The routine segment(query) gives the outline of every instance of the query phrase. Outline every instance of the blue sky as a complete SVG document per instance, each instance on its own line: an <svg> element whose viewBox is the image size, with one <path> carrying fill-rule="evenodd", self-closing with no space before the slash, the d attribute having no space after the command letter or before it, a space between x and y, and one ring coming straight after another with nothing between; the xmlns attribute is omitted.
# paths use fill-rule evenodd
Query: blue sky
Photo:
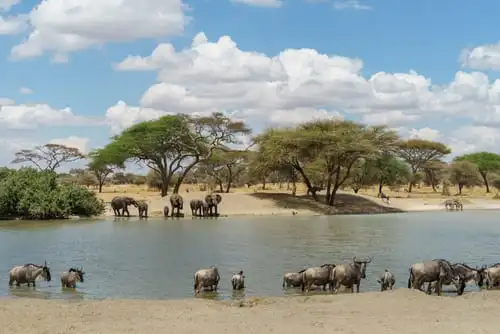
<svg viewBox="0 0 500 334"><path fill-rule="evenodd" d="M499 2L362 0L335 1L323 0L228 0L210 1L152 0L134 1L84 0L63 2L56 0L34 1L0 0L0 106L0 148L3 152L1 164L7 164L17 149L53 141L76 145L86 150L105 145L111 135L137 121L154 118L166 112L200 113L221 110L248 121L258 131L267 125L283 125L318 117L342 117L375 124L382 123L396 129L403 135L440 140L450 145L456 154L478 150L496 150L500 141L499 123L500 83L495 84L500 66L500 48L497 35ZM161 42L156 58L128 58L128 64L122 63L129 56L148 57ZM172 52L166 47L169 43L176 49ZM191 46L196 35L199 43Z"/></svg>

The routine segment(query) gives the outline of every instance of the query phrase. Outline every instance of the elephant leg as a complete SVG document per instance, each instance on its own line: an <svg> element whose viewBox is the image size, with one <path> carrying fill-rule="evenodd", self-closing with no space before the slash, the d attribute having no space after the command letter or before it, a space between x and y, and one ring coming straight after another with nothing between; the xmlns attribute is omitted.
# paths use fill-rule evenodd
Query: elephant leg
<svg viewBox="0 0 500 334"><path fill-rule="evenodd" d="M144 213L145 216L143 217L147 218L148 216L148 209L146 209Z"/></svg>
<svg viewBox="0 0 500 334"><path fill-rule="evenodd" d="M218 215L218 205L215 205L214 208L216 218Z"/></svg>

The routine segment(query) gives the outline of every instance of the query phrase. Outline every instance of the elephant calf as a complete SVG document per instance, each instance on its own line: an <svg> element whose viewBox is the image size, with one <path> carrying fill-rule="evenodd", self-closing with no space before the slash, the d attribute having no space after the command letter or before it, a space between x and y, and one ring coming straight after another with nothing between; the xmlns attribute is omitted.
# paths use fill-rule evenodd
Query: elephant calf
<svg viewBox="0 0 500 334"><path fill-rule="evenodd" d="M138 214L141 219L143 217L146 218L148 217L148 204L146 201L142 200L138 201L137 202Z"/></svg>

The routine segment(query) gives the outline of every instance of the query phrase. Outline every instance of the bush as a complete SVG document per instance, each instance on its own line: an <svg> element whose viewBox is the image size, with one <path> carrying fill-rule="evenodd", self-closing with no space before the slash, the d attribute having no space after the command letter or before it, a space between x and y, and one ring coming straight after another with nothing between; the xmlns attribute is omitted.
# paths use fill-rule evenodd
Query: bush
<svg viewBox="0 0 500 334"><path fill-rule="evenodd" d="M67 218L71 215L86 216L95 216L103 213L105 209L104 204L95 194L82 186L70 184L58 184L57 179L57 175L53 172L41 172L31 168L23 168L17 171L13 171L4 178L0 180L0 215L4 217L19 217L25 219L60 219Z"/></svg>

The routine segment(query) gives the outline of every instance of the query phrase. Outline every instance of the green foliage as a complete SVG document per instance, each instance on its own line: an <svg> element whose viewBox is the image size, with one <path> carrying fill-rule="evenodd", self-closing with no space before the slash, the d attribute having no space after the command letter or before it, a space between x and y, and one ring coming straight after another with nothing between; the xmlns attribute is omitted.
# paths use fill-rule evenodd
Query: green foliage
<svg viewBox="0 0 500 334"><path fill-rule="evenodd" d="M452 184L457 185L459 189L459 193L460 195L464 186L474 186L480 184L480 175L477 166L469 161L462 160L464 161L455 161L451 166L450 180Z"/></svg>
<svg viewBox="0 0 500 334"><path fill-rule="evenodd" d="M104 204L95 194L84 187L75 185L59 185L57 181L57 174L50 171L38 171L32 168L23 168L19 170L12 172L6 177L0 180L0 215L6 217L20 217L26 219L57 219L66 218L71 215L88 216L98 215L104 212Z"/></svg>
<svg viewBox="0 0 500 334"><path fill-rule="evenodd" d="M457 157L453 160L458 161L468 161L476 165L479 173L480 173L484 183L486 187L487 192L490 192L488 181L488 174L494 172L500 171L500 155L495 153L487 152L475 152L477 153L468 154Z"/></svg>

